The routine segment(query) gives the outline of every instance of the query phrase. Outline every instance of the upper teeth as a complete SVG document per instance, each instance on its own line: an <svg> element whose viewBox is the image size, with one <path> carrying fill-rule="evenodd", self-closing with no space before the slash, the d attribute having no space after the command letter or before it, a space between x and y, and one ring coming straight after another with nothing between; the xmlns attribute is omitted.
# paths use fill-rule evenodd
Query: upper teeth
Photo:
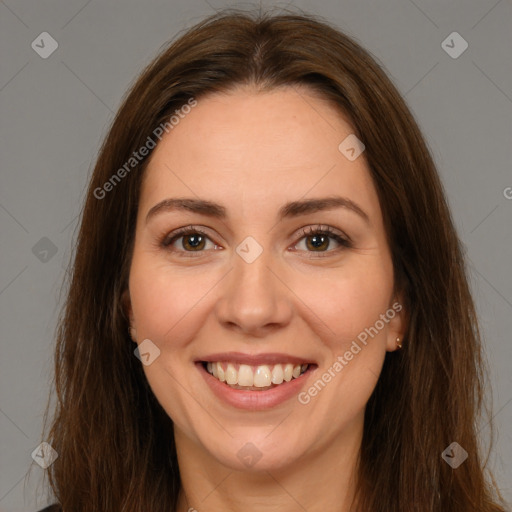
<svg viewBox="0 0 512 512"><path fill-rule="evenodd" d="M308 364L297 365L289 364L283 364L252 366L244 364L227 363L217 362L207 362L207 371L222 382L232 385L262 387L270 386L272 384L280 384L284 381L289 382L293 378L297 378L308 369Z"/></svg>

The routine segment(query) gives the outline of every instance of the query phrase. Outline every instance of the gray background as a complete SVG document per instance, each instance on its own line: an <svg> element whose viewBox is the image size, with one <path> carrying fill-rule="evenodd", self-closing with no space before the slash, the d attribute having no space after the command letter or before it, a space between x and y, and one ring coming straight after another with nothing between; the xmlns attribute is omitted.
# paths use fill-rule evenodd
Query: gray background
<svg viewBox="0 0 512 512"><path fill-rule="evenodd" d="M243 7L250 5L221 0L137 1L60 0L0 0L1 104L0 146L2 158L0 200L1 256L0 265L0 315L2 330L0 366L0 511L9 512L35 510L47 504L40 481L43 470L32 461L31 453L41 441L42 415L47 398L52 370L53 334L61 300L59 292L68 262L86 184L101 142L127 87L165 42L213 11L227 5ZM441 174L459 233L467 251L469 271L480 318L490 370L497 437L490 464L507 499L512 501L512 391L511 378L512 346L510 339L512 310L511 239L512 188L512 4L505 0L458 0L450 2L419 0L347 0L318 2L298 1L288 4L321 15L355 38L378 59L405 97L427 139ZM467 50L454 60L440 44L455 30L470 44ZM44 60L30 45L45 30L59 43L56 51ZM482 437L490 430L482 423ZM32 464L30 480L24 477ZM263 3L263 7L287 5Z"/></svg>

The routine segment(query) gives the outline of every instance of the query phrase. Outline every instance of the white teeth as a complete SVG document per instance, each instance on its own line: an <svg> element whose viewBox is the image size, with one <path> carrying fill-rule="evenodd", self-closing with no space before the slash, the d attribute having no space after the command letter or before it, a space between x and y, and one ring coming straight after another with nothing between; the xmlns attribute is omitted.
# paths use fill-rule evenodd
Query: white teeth
<svg viewBox="0 0 512 512"><path fill-rule="evenodd" d="M271 372L269 366L258 366L258 367L254 375L254 381L253 385L257 387L265 387L271 385Z"/></svg>
<svg viewBox="0 0 512 512"><path fill-rule="evenodd" d="M243 386L253 386L253 372L251 366L241 364L238 373L238 379L237 381L238 385Z"/></svg>
<svg viewBox="0 0 512 512"><path fill-rule="evenodd" d="M291 364L287 364L284 369L284 380L288 382L291 381L291 380L293 376L293 365Z"/></svg>
<svg viewBox="0 0 512 512"><path fill-rule="evenodd" d="M226 379L224 370L220 363L218 362L213 364L216 369L217 373L217 375L213 374L222 382L225 382Z"/></svg>
<svg viewBox="0 0 512 512"><path fill-rule="evenodd" d="M233 364L229 363L228 364L227 369L225 373L225 376L227 384L236 385L237 383L238 377L237 372Z"/></svg>
<svg viewBox="0 0 512 512"><path fill-rule="evenodd" d="M206 367L208 372L222 382L226 382L229 385L247 387L266 388L272 385L278 385L284 382L290 382L293 378L297 378L308 369L309 364L295 365L291 363L270 365L262 365L255 367L244 364L237 365L228 362L225 370L221 362L207 362Z"/></svg>
<svg viewBox="0 0 512 512"><path fill-rule="evenodd" d="M272 378L271 380L273 384L281 384L283 381L284 374L283 370L282 365L278 364L276 365L275 365L272 371Z"/></svg>

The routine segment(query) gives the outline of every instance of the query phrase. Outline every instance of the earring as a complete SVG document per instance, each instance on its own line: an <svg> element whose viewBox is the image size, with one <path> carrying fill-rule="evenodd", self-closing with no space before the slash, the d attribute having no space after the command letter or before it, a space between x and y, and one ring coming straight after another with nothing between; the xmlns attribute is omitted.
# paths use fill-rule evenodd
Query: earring
<svg viewBox="0 0 512 512"><path fill-rule="evenodd" d="M131 338L135 343L136 341L136 336L137 334L135 329L134 329L131 325L128 330Z"/></svg>
<svg viewBox="0 0 512 512"><path fill-rule="evenodd" d="M396 344L399 350L400 349L402 348L402 342L401 344L400 339L398 336L396 339Z"/></svg>

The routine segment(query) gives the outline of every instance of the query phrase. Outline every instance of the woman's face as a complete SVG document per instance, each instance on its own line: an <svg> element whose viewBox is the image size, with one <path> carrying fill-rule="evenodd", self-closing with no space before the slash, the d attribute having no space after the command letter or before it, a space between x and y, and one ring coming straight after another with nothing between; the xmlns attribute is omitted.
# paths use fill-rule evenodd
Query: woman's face
<svg viewBox="0 0 512 512"><path fill-rule="evenodd" d="M331 105L303 88L284 88L261 94L247 88L203 98L162 139L153 152L141 191L129 284L131 317L147 378L158 401L173 420L178 448L236 469L270 469L305 463L309 458L335 445L356 446L360 439L365 406L377 382L386 352L395 350L396 337L402 335L401 305L393 293L393 268L378 199L363 153L356 159L358 148L350 138L339 146L354 130ZM191 224L193 233L185 235L176 231ZM340 199L338 203L321 203L326 199ZM328 228L332 233L314 233ZM172 200L184 200L181 207Z"/></svg>

